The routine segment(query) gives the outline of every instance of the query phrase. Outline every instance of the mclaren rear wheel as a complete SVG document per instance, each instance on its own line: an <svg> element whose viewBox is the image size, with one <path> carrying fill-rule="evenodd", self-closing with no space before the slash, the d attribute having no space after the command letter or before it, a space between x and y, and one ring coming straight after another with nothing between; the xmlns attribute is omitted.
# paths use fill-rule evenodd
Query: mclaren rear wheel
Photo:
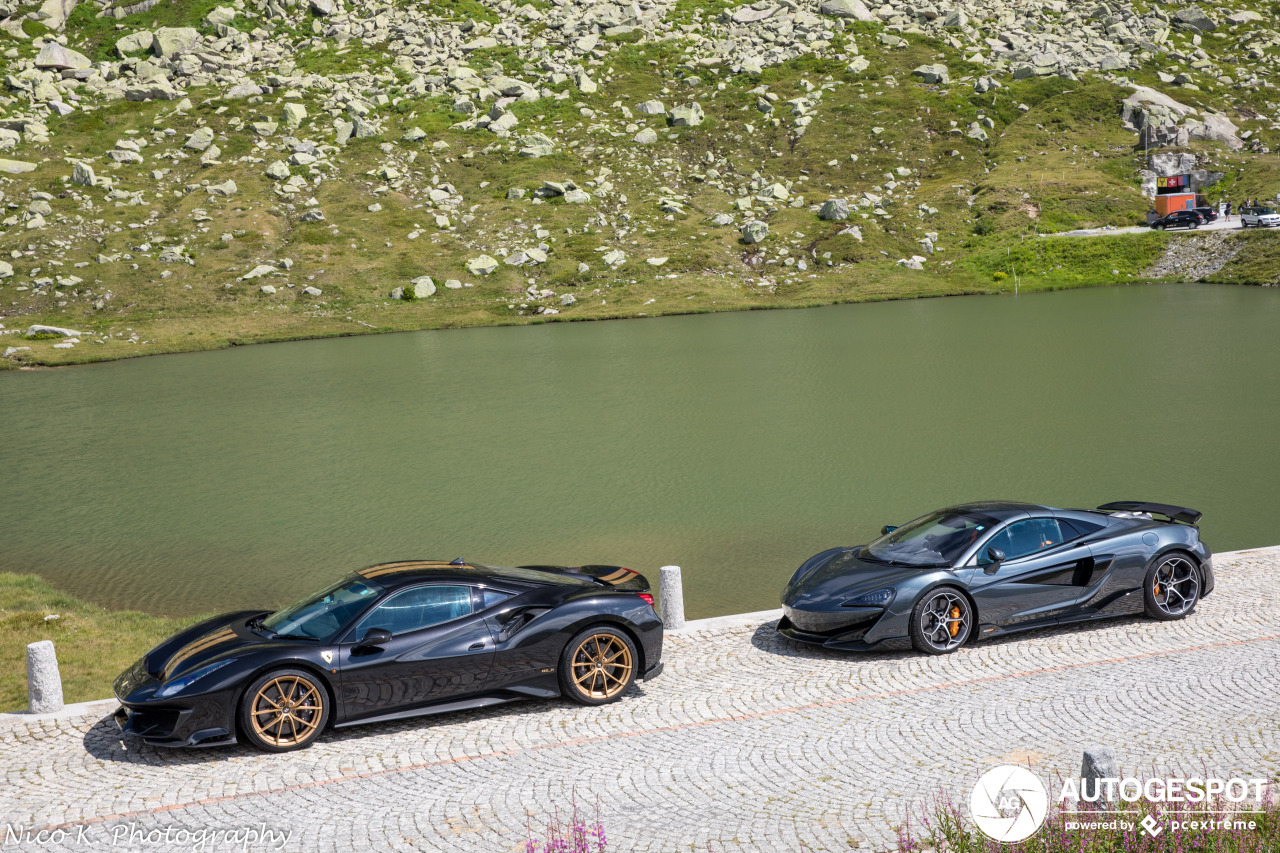
<svg viewBox="0 0 1280 853"><path fill-rule="evenodd" d="M328 723L330 712L328 693L318 678L308 671L297 669L282 669L266 673L250 684L241 701L238 714L241 733L256 748L270 752L282 752L305 748L317 739Z"/></svg>
<svg viewBox="0 0 1280 853"><path fill-rule="evenodd" d="M616 701L635 680L638 657L634 643L622 630L605 625L598 625L586 629L575 636L568 644L561 655L559 676L563 693L578 703L588 705L601 705Z"/></svg>
<svg viewBox="0 0 1280 853"><path fill-rule="evenodd" d="M1192 611L1200 596L1201 588L1200 570L1191 557L1181 552L1172 552L1159 558L1149 567L1144 580L1144 595L1145 611L1148 616L1161 621L1171 621L1181 619Z"/></svg>
<svg viewBox="0 0 1280 853"><path fill-rule="evenodd" d="M950 587L939 587L929 592L918 601L913 609L910 624L910 634L913 646L920 652L937 655L953 652L962 646L972 633L974 617L972 608L967 598L957 589Z"/></svg>

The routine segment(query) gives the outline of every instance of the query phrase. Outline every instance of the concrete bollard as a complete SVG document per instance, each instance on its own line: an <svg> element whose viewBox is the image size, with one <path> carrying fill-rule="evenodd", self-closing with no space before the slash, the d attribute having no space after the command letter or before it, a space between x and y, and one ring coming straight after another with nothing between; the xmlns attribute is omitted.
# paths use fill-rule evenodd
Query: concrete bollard
<svg viewBox="0 0 1280 853"><path fill-rule="evenodd" d="M1119 779L1120 775L1113 747L1091 747L1084 751L1080 774L1081 780L1080 794L1082 799L1088 799L1093 802L1103 802L1115 798L1107 796L1106 786L1100 788L1100 779Z"/></svg>
<svg viewBox="0 0 1280 853"><path fill-rule="evenodd" d="M677 566L665 566L660 569L659 590L660 615L665 630L678 630L684 628L685 622L683 597L681 575L681 568Z"/></svg>
<svg viewBox="0 0 1280 853"><path fill-rule="evenodd" d="M48 640L27 644L28 709L30 713L47 713L62 710L64 706L62 686L53 642Z"/></svg>

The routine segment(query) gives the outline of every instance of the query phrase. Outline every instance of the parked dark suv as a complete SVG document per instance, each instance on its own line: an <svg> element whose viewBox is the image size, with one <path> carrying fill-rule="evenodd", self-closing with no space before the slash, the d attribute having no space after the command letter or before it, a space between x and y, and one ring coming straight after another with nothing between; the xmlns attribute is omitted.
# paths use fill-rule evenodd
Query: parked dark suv
<svg viewBox="0 0 1280 853"><path fill-rule="evenodd" d="M1151 224L1152 229L1163 230L1170 228L1184 228L1195 229L1199 227L1202 221L1200 215L1192 210L1183 210L1174 212L1165 217L1154 220Z"/></svg>
<svg viewBox="0 0 1280 853"><path fill-rule="evenodd" d="M1204 223L1210 223L1214 222L1219 218L1219 214L1215 208L1207 206L1202 206L1192 209L1200 216Z"/></svg>

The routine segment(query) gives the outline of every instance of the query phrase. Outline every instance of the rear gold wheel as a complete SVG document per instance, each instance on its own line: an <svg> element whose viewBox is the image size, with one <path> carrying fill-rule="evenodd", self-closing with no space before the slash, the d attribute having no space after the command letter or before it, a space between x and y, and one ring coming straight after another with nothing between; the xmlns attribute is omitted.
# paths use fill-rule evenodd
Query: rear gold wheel
<svg viewBox="0 0 1280 853"><path fill-rule="evenodd" d="M596 626L579 633L566 647L561 657L560 679L563 690L569 697L583 704L598 705L615 701L634 682L637 658L634 644L625 633L609 626Z"/></svg>
<svg viewBox="0 0 1280 853"><path fill-rule="evenodd" d="M246 691L240 707L240 725L242 733L251 744L266 751L281 752L304 748L312 743L322 732L329 719L328 694L318 678L309 672L291 669L272 672L259 677Z"/></svg>

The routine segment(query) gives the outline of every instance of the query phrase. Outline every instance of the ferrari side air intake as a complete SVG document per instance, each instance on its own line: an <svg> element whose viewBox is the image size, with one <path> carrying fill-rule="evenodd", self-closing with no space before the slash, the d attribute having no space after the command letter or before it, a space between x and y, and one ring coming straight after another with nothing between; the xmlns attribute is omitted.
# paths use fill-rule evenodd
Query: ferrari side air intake
<svg viewBox="0 0 1280 853"><path fill-rule="evenodd" d="M1098 510L1110 512L1123 512L1157 514L1167 517L1170 521L1181 522L1195 526L1202 517L1202 513L1193 509L1171 505L1156 503L1132 501L1117 501L1098 506Z"/></svg>

